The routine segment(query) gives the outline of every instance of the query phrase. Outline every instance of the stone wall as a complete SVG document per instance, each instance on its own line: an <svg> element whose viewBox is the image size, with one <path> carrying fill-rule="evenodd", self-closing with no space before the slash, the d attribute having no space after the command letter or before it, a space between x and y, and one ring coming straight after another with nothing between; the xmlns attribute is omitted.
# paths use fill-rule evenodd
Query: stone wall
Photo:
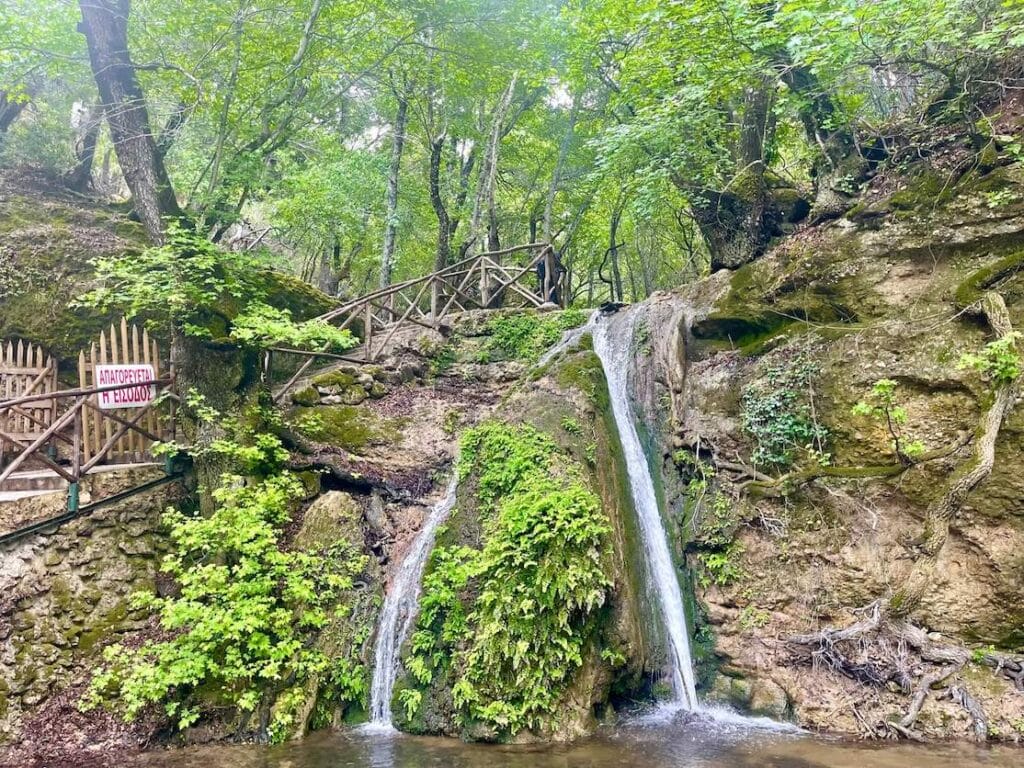
<svg viewBox="0 0 1024 768"><path fill-rule="evenodd" d="M151 590L156 586L158 561L161 554L160 516L169 503L183 495L179 484L170 484L103 509L53 530L10 544L0 554L0 744L22 741L31 743L35 735L31 726L37 713L64 690L81 686L95 666L105 645L147 628L146 618L130 608L130 595L137 590ZM91 489L97 497L143 482L159 475L159 470L135 470L104 475L102 489ZM64 494L45 496L51 507L49 515L63 512ZM25 501L37 512L43 504L39 497Z"/></svg>

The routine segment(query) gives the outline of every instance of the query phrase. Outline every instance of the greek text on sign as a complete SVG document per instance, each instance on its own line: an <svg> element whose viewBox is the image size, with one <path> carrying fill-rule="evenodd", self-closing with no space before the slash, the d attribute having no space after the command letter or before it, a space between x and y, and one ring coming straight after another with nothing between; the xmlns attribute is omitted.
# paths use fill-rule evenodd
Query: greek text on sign
<svg viewBox="0 0 1024 768"><path fill-rule="evenodd" d="M106 410L143 407L152 403L156 396L156 387L151 382L156 378L152 365L141 365L126 364L122 365L96 365L94 386L101 387L116 386L121 387L125 385L138 384L138 386L128 386L123 388L99 392L97 396L100 409Z"/></svg>

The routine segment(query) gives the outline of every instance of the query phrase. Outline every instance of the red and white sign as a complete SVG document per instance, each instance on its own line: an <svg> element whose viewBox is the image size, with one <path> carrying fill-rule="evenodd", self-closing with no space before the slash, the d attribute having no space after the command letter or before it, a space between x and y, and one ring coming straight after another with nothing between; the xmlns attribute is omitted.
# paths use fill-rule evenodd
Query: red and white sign
<svg viewBox="0 0 1024 768"><path fill-rule="evenodd" d="M98 387L108 387L117 386L122 388L99 392L97 396L100 409L106 410L143 407L152 403L156 396L156 385L150 383L156 378L153 366L147 365L123 364L125 365L96 365L94 385ZM124 385L138 384L138 386L124 386Z"/></svg>

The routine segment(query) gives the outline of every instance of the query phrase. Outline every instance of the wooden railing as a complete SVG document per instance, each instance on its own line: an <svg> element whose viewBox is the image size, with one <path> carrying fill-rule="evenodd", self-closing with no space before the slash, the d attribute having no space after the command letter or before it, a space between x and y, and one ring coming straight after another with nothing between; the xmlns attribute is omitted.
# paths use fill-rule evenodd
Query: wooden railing
<svg viewBox="0 0 1024 768"><path fill-rule="evenodd" d="M281 400L319 356L366 363L375 361L399 330L414 325L434 330L453 312L476 308L490 309L500 302L507 306L507 300L513 295L527 306L539 307L549 300L565 294L560 290L562 278L551 246L545 243L532 243L476 255L424 276L379 289L347 302L317 319L338 323L342 330L361 322L361 347L346 356L275 347L274 352L307 356L306 360L284 385L277 390L275 400ZM544 264L544 284L532 290L527 284L540 263ZM514 266L501 263L501 258L520 252L530 253L524 263Z"/></svg>
<svg viewBox="0 0 1024 768"><path fill-rule="evenodd" d="M174 439L174 406L177 398L171 390L173 375L162 374L160 349L146 331L122 321L101 332L97 340L78 357L79 388L58 390L56 362L36 348L19 344L0 348L0 490L18 469L47 470L70 485L69 508L77 507L78 482L99 464L153 463L152 444ZM11 483L26 482L23 475Z"/></svg>
<svg viewBox="0 0 1024 768"><path fill-rule="evenodd" d="M143 435L159 434L164 428L159 415L153 407L145 408L143 414L137 409L102 410L95 394L84 406L82 424L82 450L84 460L91 461L116 430L117 424L134 417L138 417L140 429L129 431L111 445L104 458L105 463L128 463L152 460L149 449L153 440L160 437L147 438ZM78 358L79 388L84 389L94 388L97 384L95 373L97 365L145 365L153 367L154 380L161 380L161 354L156 340L150 339L148 332L122 320L119 325L113 323L106 331L101 331L97 341L92 343L87 353L83 349Z"/></svg>
<svg viewBox="0 0 1024 768"><path fill-rule="evenodd" d="M16 441L22 451L0 472L0 485L31 458L67 481L71 487L69 508L77 507L78 484L89 471L105 460L117 443L128 435L136 433L148 441L159 441L161 437L142 426L143 420L161 400L163 396L170 396L171 377L116 385L73 389L44 394L29 395L0 402L0 414L51 398L64 405L59 416L31 442ZM157 396L152 403L136 410L131 418L124 418L111 411L101 411L102 418L112 420L117 425L89 458L85 458L82 441L83 431L83 414L97 396L143 386L153 386L158 388ZM40 449L53 439L71 443L68 464L63 465Z"/></svg>
<svg viewBox="0 0 1024 768"><path fill-rule="evenodd" d="M10 400L27 396L50 393L57 389L57 363L38 346L8 341L6 345L0 344L0 400ZM19 448L25 440L33 440L43 433L56 418L56 401L45 397L19 406L14 406L0 410L0 464L8 453Z"/></svg>

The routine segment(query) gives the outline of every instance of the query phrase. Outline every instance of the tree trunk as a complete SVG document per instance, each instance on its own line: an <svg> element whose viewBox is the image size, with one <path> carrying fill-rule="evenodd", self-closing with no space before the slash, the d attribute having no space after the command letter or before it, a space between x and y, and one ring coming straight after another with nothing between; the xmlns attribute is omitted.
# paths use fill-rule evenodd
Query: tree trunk
<svg viewBox="0 0 1024 768"><path fill-rule="evenodd" d="M494 111L488 143L480 171L480 178L468 235L465 250L472 247L480 238L484 214L495 206L495 189L500 143L505 131L505 120L512 103L512 99L518 79L518 74L514 74Z"/></svg>
<svg viewBox="0 0 1024 768"><path fill-rule="evenodd" d="M432 207L438 220L438 230L434 269L439 271L448 265L450 250L451 223L441 195L440 182L440 173L445 137L441 135L432 140L430 146L429 171L429 195Z"/></svg>
<svg viewBox="0 0 1024 768"><path fill-rule="evenodd" d="M397 214L399 191L399 177L407 124L408 102L406 97L396 91L397 106L393 130L392 145L387 184L387 203L386 220L380 270L380 287L384 288L391 284L394 265L397 225Z"/></svg>
<svg viewBox="0 0 1024 768"><path fill-rule="evenodd" d="M27 102L19 100L11 100L6 92L0 90L0 134L6 133L10 126L21 113L26 105Z"/></svg>
<svg viewBox="0 0 1024 768"><path fill-rule="evenodd" d="M92 191L92 171L99 134L102 124L103 112L102 105L98 104L93 106L83 106L80 111L73 115L72 125L76 132L74 147L76 158L76 166L65 176L65 183L71 189L81 193Z"/></svg>
<svg viewBox="0 0 1024 768"><path fill-rule="evenodd" d="M765 181L764 145L770 117L773 89L767 81L760 87L747 89L736 156L738 171L724 190L687 190L685 183L679 184L689 194L695 218L710 252L712 269L739 267L763 254L771 238L781 232L782 214L772 200Z"/></svg>
<svg viewBox="0 0 1024 768"><path fill-rule="evenodd" d="M131 192L135 209L152 240L159 243L163 240L164 217L180 217L181 213L169 178L152 132L145 99L129 55L127 34L130 0L78 0L83 19L79 28L86 38L92 71L101 97L112 139L125 180Z"/></svg>
<svg viewBox="0 0 1024 768"><path fill-rule="evenodd" d="M325 248L321 249L319 267L316 279L316 284L319 289L330 296L337 296L340 281L341 251L340 243L335 237L331 249Z"/></svg>
<svg viewBox="0 0 1024 768"><path fill-rule="evenodd" d="M574 134L580 102L580 94L578 93L574 96L568 124L560 146L558 156L546 198L543 219L543 229L545 242L552 243L553 233L552 221L555 200L561 184L562 176Z"/></svg>
<svg viewBox="0 0 1024 768"><path fill-rule="evenodd" d="M781 73L780 78L789 89L801 97L799 116L809 142L818 147L819 153L812 169L815 191L815 197L810 214L812 221L819 222L840 216L852 205L858 193L859 183L864 180L869 164L858 150L851 129L837 124L837 110L831 96L821 85L816 75L805 67L793 65L787 51L777 55L777 66Z"/></svg>
<svg viewBox="0 0 1024 768"><path fill-rule="evenodd" d="M616 206L612 214L609 235L609 252L612 274L612 301L623 301L624 297L621 273L619 264L617 234L621 218L622 209L620 206Z"/></svg>

